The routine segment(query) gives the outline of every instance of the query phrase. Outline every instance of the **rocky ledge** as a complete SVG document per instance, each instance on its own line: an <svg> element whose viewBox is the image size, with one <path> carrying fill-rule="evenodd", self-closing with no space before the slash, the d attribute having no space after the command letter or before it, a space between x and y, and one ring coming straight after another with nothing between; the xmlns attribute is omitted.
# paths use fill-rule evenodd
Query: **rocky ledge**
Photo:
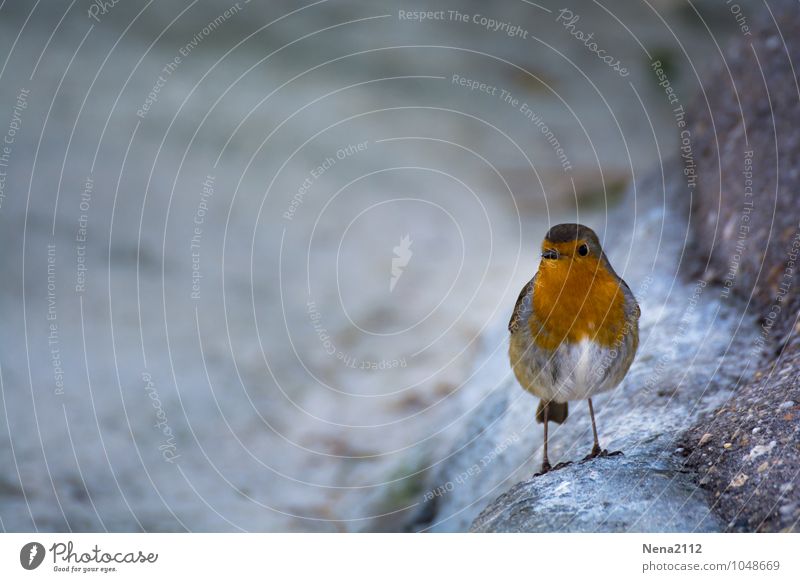
<svg viewBox="0 0 800 582"><path fill-rule="evenodd" d="M622 532L643 531L648 532L719 531L722 524L710 511L704 495L698 491L690 476L681 471L680 465L670 459L636 451L623 456L613 456L574 463L562 469L517 484L487 507L472 525L472 532Z"/></svg>

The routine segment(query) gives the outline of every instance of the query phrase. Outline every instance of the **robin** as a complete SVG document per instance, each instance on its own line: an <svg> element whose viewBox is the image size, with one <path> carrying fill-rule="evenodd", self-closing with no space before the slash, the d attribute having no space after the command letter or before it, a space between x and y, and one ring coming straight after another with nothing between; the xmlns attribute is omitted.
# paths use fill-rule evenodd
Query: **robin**
<svg viewBox="0 0 800 582"><path fill-rule="evenodd" d="M587 399L595 444L586 459L612 454L600 447L591 396L615 388L625 376L634 358L638 345L638 323L640 309L628 285L614 271L601 247L598 237L592 229L579 224L561 224L550 228L544 239L538 272L521 291L508 327L511 335L509 353L514 374L523 388L540 398L536 414L537 423L544 423L544 445L542 473L551 470L547 450L548 422L563 423L568 416L568 401Z"/></svg>

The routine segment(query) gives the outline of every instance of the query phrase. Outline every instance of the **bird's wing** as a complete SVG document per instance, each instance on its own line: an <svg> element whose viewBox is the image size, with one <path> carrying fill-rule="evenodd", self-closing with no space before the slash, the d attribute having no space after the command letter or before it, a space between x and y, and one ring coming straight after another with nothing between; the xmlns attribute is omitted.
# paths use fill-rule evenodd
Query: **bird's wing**
<svg viewBox="0 0 800 582"><path fill-rule="evenodd" d="M516 331L520 323L525 308L524 303L527 297L532 293L534 282L536 277L534 276L522 289L516 302L515 307L509 322L508 327L509 331L513 333Z"/></svg>
<svg viewBox="0 0 800 582"><path fill-rule="evenodd" d="M641 310L639 305L632 292L626 282L621 278L619 279L624 289L624 293L626 300L626 311L630 315L632 315L638 320L641 314Z"/></svg>

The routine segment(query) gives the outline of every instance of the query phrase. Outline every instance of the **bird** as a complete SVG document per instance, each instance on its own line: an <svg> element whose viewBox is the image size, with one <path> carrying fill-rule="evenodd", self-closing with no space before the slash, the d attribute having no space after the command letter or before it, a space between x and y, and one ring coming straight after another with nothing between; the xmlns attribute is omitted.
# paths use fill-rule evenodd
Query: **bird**
<svg viewBox="0 0 800 582"><path fill-rule="evenodd" d="M544 425L543 461L539 475L566 466L568 462L551 466L548 457L548 422L564 423L568 415L568 401L587 399L594 440L592 451L585 459L622 454L618 451L610 453L599 445L592 397L615 388L625 377L634 359L639 343L639 321L641 310L629 286L613 269L601 246L599 238L591 228L580 224L558 224L548 230L541 245L541 259L537 272L521 291L509 322L509 355L513 371L521 387L540 399L536 413L536 421Z"/></svg>

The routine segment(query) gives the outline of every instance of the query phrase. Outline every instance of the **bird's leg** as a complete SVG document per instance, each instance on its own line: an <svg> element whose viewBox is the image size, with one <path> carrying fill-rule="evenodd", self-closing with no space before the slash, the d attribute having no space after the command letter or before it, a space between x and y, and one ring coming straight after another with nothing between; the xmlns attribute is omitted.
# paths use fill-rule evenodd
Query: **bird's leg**
<svg viewBox="0 0 800 582"><path fill-rule="evenodd" d="M551 468L548 457L548 420L549 404L546 404L544 407L543 417L544 415L544 436L543 459L541 470L541 474L548 472Z"/></svg>
<svg viewBox="0 0 800 582"><path fill-rule="evenodd" d="M548 453L548 430L549 404L544 404L543 409L544 437L543 456L543 460L540 472L535 474L534 476L538 476L556 470L563 468L571 464L571 462L562 462L553 467L549 462Z"/></svg>
<svg viewBox="0 0 800 582"><path fill-rule="evenodd" d="M543 406L542 419L544 422L544 450L542 456L542 470L532 476L537 477L551 471L556 471L572 464L572 461L568 461L564 463L559 463L554 467L550 465L550 459L547 458L547 430L549 407L549 403Z"/></svg>
<svg viewBox="0 0 800 582"><path fill-rule="evenodd" d="M601 454L602 450L599 444L598 433L597 434L596 423L593 408L592 401L590 397L588 400L588 404L592 425L593 434L594 442L590 457L594 458L595 457Z"/></svg>
<svg viewBox="0 0 800 582"><path fill-rule="evenodd" d="M622 451L617 451L610 453L606 450L601 448L599 441L593 407L591 398L589 398L588 403L592 426L594 442L591 453L583 460L588 460L599 456L603 457L621 455Z"/></svg>

